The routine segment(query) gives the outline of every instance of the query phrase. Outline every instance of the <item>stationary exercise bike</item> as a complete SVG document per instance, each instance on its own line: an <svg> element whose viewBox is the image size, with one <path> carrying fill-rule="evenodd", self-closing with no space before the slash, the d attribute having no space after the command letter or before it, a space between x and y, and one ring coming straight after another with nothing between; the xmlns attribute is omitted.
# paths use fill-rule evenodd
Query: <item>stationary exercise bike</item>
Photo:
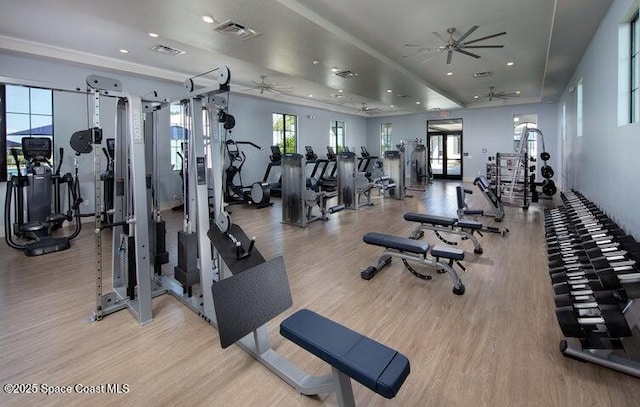
<svg viewBox="0 0 640 407"><path fill-rule="evenodd" d="M246 155L239 149L238 145L243 144L250 145L262 151L261 147L252 142L246 141L236 141L229 139L225 143L229 164L225 171L225 184L224 194L226 203L231 204L239 203L252 204L257 208L261 208L272 205L270 201L270 190L268 182L255 182L249 186L243 185L241 172L243 166L246 161Z"/></svg>
<svg viewBox="0 0 640 407"><path fill-rule="evenodd" d="M50 161L52 154L52 140L46 137L30 137L22 139L22 149L24 157L27 161L26 176L21 173L17 149L11 149L11 154L17 166L18 174L11 177L7 184L5 200L5 240L10 247L23 251L28 256L35 256L65 250L70 247L70 240L78 235L81 227L77 184L70 172L60 176L64 150L60 147L60 160L54 174ZM65 221L72 221L75 217L75 231L69 236L53 237L52 233L61 227ZM68 209L63 213L61 209L61 187L64 183L67 187ZM20 239L25 242L14 241L14 236ZM9 230L11 224L14 230Z"/></svg>

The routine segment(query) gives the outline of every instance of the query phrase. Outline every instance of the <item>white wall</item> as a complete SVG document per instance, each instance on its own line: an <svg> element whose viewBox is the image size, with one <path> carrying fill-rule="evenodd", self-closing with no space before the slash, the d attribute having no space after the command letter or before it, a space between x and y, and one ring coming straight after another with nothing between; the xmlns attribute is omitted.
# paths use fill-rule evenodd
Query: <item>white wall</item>
<svg viewBox="0 0 640 407"><path fill-rule="evenodd" d="M448 112L447 119L454 119L461 118L463 122L463 152L469 154L463 158L463 179L472 180L479 175L486 175L486 163L489 156L494 156L498 152L513 152L513 115L536 113L538 117L538 127L544 136L546 149L551 155L550 165L555 169L558 163L557 144L557 106L553 104L528 104L520 105L458 110ZM418 138L426 142L427 120L438 120L442 118L439 112L419 114L373 118L367 121L367 145L370 152L380 154L380 123L392 123L392 144L398 143L403 139L413 139ZM484 148L488 149L486 153L482 152Z"/></svg>
<svg viewBox="0 0 640 407"><path fill-rule="evenodd" d="M640 239L640 217L635 207L640 201L640 188L636 177L640 172L640 123L628 124L628 111L629 91L622 85L628 82L628 49L622 49L619 55L619 39L628 44L624 25L638 8L638 0L614 0L593 38L564 93L558 106L558 128L561 135L562 104L566 104L566 140L559 139L559 150L563 151L564 168L561 175L566 181L568 187L577 189L598 205L622 227L636 238ZM569 87L576 87L581 77L583 82L583 137L577 137L576 91L571 92Z"/></svg>

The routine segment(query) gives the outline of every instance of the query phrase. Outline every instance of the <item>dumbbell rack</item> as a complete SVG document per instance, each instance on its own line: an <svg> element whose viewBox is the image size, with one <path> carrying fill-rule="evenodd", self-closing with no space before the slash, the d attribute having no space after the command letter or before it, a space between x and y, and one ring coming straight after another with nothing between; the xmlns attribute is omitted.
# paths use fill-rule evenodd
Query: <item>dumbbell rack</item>
<svg viewBox="0 0 640 407"><path fill-rule="evenodd" d="M505 204L510 204L520 206L526 210L529 206L530 198L528 158L527 153L496 153L496 190L499 200Z"/></svg>
<svg viewBox="0 0 640 407"><path fill-rule="evenodd" d="M640 244L622 230L592 203L579 193L574 191L561 195L563 206L545 210L545 225L550 275L555 293L556 315L563 334L568 339L560 342L560 350L565 357L601 365L640 378L640 355L633 355L633 350L638 348L639 337L633 337L633 330L638 331L639 309L632 299L640 297L640 271L635 263L640 256Z"/></svg>

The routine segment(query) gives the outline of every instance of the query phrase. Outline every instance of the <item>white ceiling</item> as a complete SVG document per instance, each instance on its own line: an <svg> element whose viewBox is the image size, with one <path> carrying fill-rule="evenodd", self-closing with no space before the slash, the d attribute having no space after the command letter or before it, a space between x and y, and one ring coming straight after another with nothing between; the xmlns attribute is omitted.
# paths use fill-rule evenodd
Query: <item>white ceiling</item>
<svg viewBox="0 0 640 407"><path fill-rule="evenodd" d="M33 54L178 81L226 64L231 70L231 90L356 114L385 115L439 109L443 110L498 105L557 101L607 8L612 0L413 0L133 0L0 0L0 48L14 52ZM436 47L442 43L432 32L448 37L447 28L456 27L458 37L474 25L480 26L466 41L505 31L506 35L475 44L504 44L504 48L469 50L481 56L479 60L454 52L452 64L446 65L446 51L423 63L424 57L403 57L417 50L403 45L409 43ZM219 23L230 20L260 32L260 36L244 41L213 31L214 24L203 23L202 15L210 15ZM256 90L244 91L262 76L267 75L266 82L292 87L292 95L280 95ZM518 98L482 100L492 86L505 93L521 92ZM166 56L148 50L158 43L187 52L179 56ZM332 74L331 67L358 72L357 78L344 79ZM491 77L475 79L472 73L492 71ZM367 113L361 112L362 102L377 111ZM206 76L198 80L202 85L209 82ZM128 54L119 53L121 47L130 50ZM149 37L149 31L159 34L158 38ZM343 90L341 99L333 97Z"/></svg>

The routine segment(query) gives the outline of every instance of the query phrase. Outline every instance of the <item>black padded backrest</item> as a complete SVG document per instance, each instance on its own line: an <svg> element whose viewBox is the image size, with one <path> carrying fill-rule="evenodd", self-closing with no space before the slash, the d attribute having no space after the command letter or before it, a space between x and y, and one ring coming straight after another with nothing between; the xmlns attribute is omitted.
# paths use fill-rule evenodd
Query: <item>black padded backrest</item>
<svg viewBox="0 0 640 407"><path fill-rule="evenodd" d="M464 190L461 186L457 186L456 189L457 199L458 209L464 209L466 205L465 202Z"/></svg>
<svg viewBox="0 0 640 407"><path fill-rule="evenodd" d="M220 340L222 348L226 348L266 323L293 305L285 267L283 257L279 256L221 281L213 283L212 290Z"/></svg>

